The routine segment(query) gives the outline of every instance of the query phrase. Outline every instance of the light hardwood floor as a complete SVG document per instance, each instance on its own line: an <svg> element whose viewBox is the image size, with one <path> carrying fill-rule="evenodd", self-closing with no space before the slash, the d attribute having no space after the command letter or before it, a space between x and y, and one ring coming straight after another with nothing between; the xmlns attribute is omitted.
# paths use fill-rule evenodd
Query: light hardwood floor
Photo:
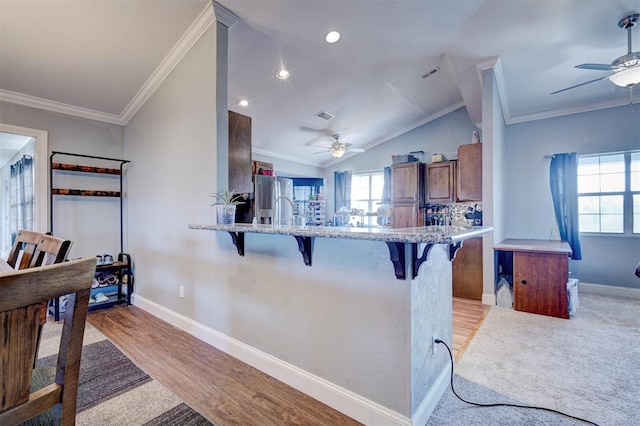
<svg viewBox="0 0 640 426"><path fill-rule="evenodd" d="M105 335L141 368L218 426L241 425L356 425L358 422L246 364L205 343L134 306L91 312L87 321ZM489 308L475 301L454 298L453 350L455 359L459 360Z"/></svg>

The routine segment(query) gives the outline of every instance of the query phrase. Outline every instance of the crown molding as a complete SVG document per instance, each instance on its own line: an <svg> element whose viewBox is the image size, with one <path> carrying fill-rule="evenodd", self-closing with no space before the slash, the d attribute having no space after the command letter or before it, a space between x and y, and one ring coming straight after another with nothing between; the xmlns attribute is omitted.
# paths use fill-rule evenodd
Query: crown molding
<svg viewBox="0 0 640 426"><path fill-rule="evenodd" d="M216 20L226 26L230 29L239 21L239 17L220 4L214 0L212 2Z"/></svg>
<svg viewBox="0 0 640 426"><path fill-rule="evenodd" d="M121 114L122 122L126 125L129 121L167 77L215 20L213 9L208 3L199 15L143 85Z"/></svg>
<svg viewBox="0 0 640 426"><path fill-rule="evenodd" d="M121 116L101 112L93 110L31 96L5 90L0 90L0 101L9 102L35 108L64 114L83 118L95 120L118 125L124 125Z"/></svg>
<svg viewBox="0 0 640 426"><path fill-rule="evenodd" d="M494 74L494 78L503 116L504 123L507 123L510 116L509 109L504 82L504 78L501 63L500 56L488 58L480 62L476 63L476 69L481 82L482 82L482 72L492 68ZM473 123L477 126L479 124Z"/></svg>
<svg viewBox="0 0 640 426"><path fill-rule="evenodd" d="M564 108L546 111L541 112L510 117L506 124L515 124L538 120L554 118L569 115L588 112L605 109L623 106L629 106L630 104L629 100L623 99L581 105L576 107ZM640 99L634 99L633 104L636 105L640 105Z"/></svg>
<svg viewBox="0 0 640 426"><path fill-rule="evenodd" d="M322 167L321 163L304 160L296 157L293 157L265 150L258 148L252 148L252 153L264 155L271 157L293 162L295 163L309 165L315 167Z"/></svg>
<svg viewBox="0 0 640 426"><path fill-rule="evenodd" d="M171 50L129 103L120 115L115 115L53 101L32 96L4 90L0 90L0 101L10 102L31 107L104 122L118 125L125 126L187 53L195 44L216 19L211 5L207 4L185 33Z"/></svg>

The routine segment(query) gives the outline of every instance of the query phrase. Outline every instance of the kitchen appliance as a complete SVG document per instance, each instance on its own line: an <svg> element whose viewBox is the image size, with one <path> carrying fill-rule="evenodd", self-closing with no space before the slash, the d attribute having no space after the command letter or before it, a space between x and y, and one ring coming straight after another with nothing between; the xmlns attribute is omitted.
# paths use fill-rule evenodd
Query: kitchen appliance
<svg viewBox="0 0 640 426"><path fill-rule="evenodd" d="M294 193L293 186L293 180L288 178L262 175L254 175L254 210L253 214L259 224L284 224L293 217L293 207L292 205ZM277 199L278 205L276 209L275 203ZM280 197L286 197L288 201L283 198ZM275 213L279 217L274 217Z"/></svg>

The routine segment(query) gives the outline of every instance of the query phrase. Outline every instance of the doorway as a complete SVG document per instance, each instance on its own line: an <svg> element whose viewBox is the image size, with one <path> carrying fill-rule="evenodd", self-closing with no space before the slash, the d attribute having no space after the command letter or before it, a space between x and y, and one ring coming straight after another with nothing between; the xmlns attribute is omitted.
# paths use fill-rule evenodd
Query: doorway
<svg viewBox="0 0 640 426"><path fill-rule="evenodd" d="M33 229L40 232L48 232L48 135L46 131L9 125L0 123L0 169L10 168L13 159L18 153L30 156L33 161L32 170L33 176L32 180L33 202ZM2 217L0 233L0 252L4 258L12 243L9 229L9 186L3 176L0 191L2 198L0 213ZM27 147L31 143L31 148Z"/></svg>

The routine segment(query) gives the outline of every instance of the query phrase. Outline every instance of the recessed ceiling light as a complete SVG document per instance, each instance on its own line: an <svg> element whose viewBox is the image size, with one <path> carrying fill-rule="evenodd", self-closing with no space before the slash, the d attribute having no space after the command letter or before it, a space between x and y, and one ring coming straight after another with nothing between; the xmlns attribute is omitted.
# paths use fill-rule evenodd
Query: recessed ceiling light
<svg viewBox="0 0 640 426"><path fill-rule="evenodd" d="M287 79L290 75L289 70L288 72L285 68L281 68L276 74L276 77L282 80L283 80Z"/></svg>
<svg viewBox="0 0 640 426"><path fill-rule="evenodd" d="M325 37L326 42L330 43L334 43L338 41L340 38L340 33L336 31L331 31L327 33Z"/></svg>
<svg viewBox="0 0 640 426"><path fill-rule="evenodd" d="M249 105L249 101L245 99L242 99L237 102L237 105L243 107L247 107Z"/></svg>

